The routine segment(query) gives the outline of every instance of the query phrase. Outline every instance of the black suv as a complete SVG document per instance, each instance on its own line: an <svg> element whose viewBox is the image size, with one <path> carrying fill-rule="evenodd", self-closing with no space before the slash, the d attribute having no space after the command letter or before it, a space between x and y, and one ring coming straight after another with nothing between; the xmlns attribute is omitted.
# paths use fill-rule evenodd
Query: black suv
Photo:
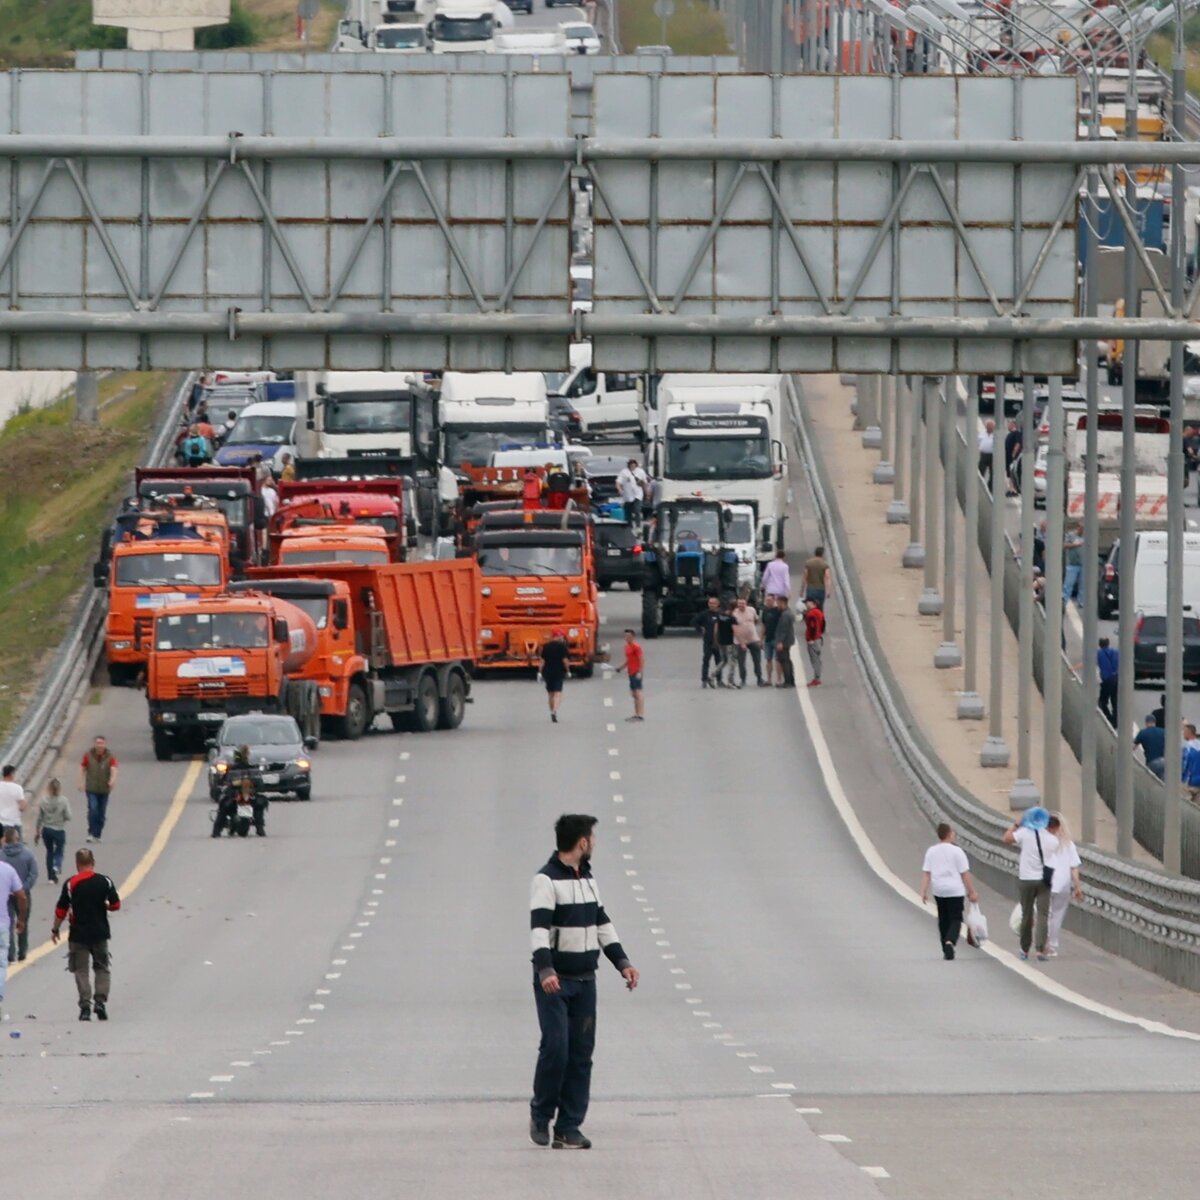
<svg viewBox="0 0 1200 1200"><path fill-rule="evenodd" d="M593 534L597 579L600 589L607 590L616 582L626 583L631 591L640 591L642 578L642 546L632 526L626 521L595 517L593 524Z"/></svg>
<svg viewBox="0 0 1200 1200"><path fill-rule="evenodd" d="M1135 685L1145 680L1165 679L1166 663L1167 618L1163 611L1148 611L1138 613L1134 634L1134 669ZM1185 615L1183 619L1183 633L1184 651L1183 674L1184 682L1200 685L1200 618Z"/></svg>
<svg viewBox="0 0 1200 1200"><path fill-rule="evenodd" d="M226 718L214 739L208 742L209 756L208 774L210 797L219 800L224 778L234 761L238 748L243 745L248 746L250 774L259 793L294 795L298 800L307 801L312 796L311 753L318 747L316 738L304 738L295 720L287 715L254 713Z"/></svg>

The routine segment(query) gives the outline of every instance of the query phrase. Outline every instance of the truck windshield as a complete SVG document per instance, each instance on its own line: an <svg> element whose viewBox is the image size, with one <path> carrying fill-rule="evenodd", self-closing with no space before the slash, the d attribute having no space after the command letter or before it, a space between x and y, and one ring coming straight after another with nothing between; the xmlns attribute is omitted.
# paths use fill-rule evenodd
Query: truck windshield
<svg viewBox="0 0 1200 1200"><path fill-rule="evenodd" d="M473 466L487 466L493 452L514 444L545 443L548 439L548 431L543 427L511 427L482 429L470 428L444 429L445 462L452 467L464 463Z"/></svg>
<svg viewBox="0 0 1200 1200"><path fill-rule="evenodd" d="M435 40L459 43L491 40L493 29L493 17L490 13L471 18L455 18L440 14L434 17L433 34Z"/></svg>
<svg viewBox="0 0 1200 1200"><path fill-rule="evenodd" d="M707 544L716 544L721 542L720 524L717 510L712 508L677 511L670 515L662 532L665 541L675 546L681 541L697 541Z"/></svg>
<svg viewBox="0 0 1200 1200"><path fill-rule="evenodd" d="M419 48L424 46L425 35L423 28L410 26L380 28L376 34L376 44L379 49L389 50L396 49Z"/></svg>
<svg viewBox="0 0 1200 1200"><path fill-rule="evenodd" d="M540 546L524 545L492 545L482 547L477 555L482 574L497 576L532 575L561 575L574 576L582 573L582 548L578 546Z"/></svg>
<svg viewBox="0 0 1200 1200"><path fill-rule="evenodd" d="M345 548L347 549L285 550L281 556L281 563L285 565L305 565L338 562L365 565L388 563L388 555L385 551Z"/></svg>
<svg viewBox="0 0 1200 1200"><path fill-rule="evenodd" d="M238 420L226 441L227 445L259 444L268 445L286 445L290 440L295 419L288 416L253 415L247 416L243 415Z"/></svg>
<svg viewBox="0 0 1200 1200"><path fill-rule="evenodd" d="M727 540L732 543L748 543L754 541L754 531L752 517L745 513L733 513L727 527Z"/></svg>
<svg viewBox="0 0 1200 1200"><path fill-rule="evenodd" d="M326 597L295 597L286 597L288 603L302 610L313 622L316 629L323 630L327 627L328 603Z"/></svg>
<svg viewBox="0 0 1200 1200"><path fill-rule="evenodd" d="M194 491L206 499L211 499L224 514L230 527L238 530L246 528L246 498L242 495L230 495L225 492L208 491L201 485L193 485ZM184 480L177 485L171 482L165 487L143 486L139 493L141 498L165 503L172 497L179 498Z"/></svg>
<svg viewBox="0 0 1200 1200"><path fill-rule="evenodd" d="M668 433L666 444L666 477L674 479L744 479L767 478L773 474L769 441L766 435L727 437L677 435Z"/></svg>
<svg viewBox="0 0 1200 1200"><path fill-rule="evenodd" d="M326 400L324 411L324 433L344 435L411 431L412 422L412 406L409 398L364 397L360 398L329 396Z"/></svg>
<svg viewBox="0 0 1200 1200"><path fill-rule="evenodd" d="M118 586L148 586L187 583L203 586L217 586L222 583L221 556L215 553L145 553L122 555L117 559L116 582Z"/></svg>
<svg viewBox="0 0 1200 1200"><path fill-rule="evenodd" d="M163 615L157 620L155 628L155 643L158 650L181 650L235 648L266 648L269 644L267 618L263 615L251 613L187 613L180 615Z"/></svg>

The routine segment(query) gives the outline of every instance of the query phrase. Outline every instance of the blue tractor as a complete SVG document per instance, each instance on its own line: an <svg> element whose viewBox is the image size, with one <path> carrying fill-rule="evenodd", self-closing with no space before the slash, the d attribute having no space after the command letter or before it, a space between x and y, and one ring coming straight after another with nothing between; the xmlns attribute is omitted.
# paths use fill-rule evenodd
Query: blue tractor
<svg viewBox="0 0 1200 1200"><path fill-rule="evenodd" d="M710 596L716 596L724 603L736 596L738 574L737 551L725 541L731 514L725 504L697 497L664 501L656 507L642 557L643 637L656 639L667 627L689 627L706 606Z"/></svg>

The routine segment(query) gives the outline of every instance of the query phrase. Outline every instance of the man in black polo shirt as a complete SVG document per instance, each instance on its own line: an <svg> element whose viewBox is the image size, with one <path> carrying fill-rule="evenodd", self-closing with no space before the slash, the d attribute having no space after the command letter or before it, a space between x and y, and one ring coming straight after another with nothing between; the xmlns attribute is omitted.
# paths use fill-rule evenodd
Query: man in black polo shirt
<svg viewBox="0 0 1200 1200"><path fill-rule="evenodd" d="M79 1001L79 1021L89 1021L93 1010L100 1021L107 1020L107 1003L111 982L109 946L110 931L108 913L120 910L120 899L112 879L95 872L93 852L87 849L79 849L75 856L77 873L64 883L56 909L51 932L53 941L58 943L62 922L70 916L68 969L75 974ZM93 965L95 972L94 1005L91 971Z"/></svg>

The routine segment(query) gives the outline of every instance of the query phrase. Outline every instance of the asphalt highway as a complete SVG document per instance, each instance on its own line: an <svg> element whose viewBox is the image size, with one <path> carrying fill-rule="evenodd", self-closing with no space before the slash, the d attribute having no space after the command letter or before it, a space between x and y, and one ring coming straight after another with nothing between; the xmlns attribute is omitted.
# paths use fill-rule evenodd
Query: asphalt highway
<svg viewBox="0 0 1200 1200"><path fill-rule="evenodd" d="M60 948L11 977L2 1038L7 1190L54 1199L85 1194L149 1198L477 1195L505 1200L571 1192L576 1197L823 1198L1180 1197L1200 1163L1192 1130L1200 1109L1200 1041L1148 1032L1080 1006L1095 1001L1196 1031L1196 999L1066 936L1063 959L1038 969L1082 993L1074 1004L1040 991L1008 955L941 960L932 920L872 873L833 803L843 791L892 870L915 883L928 834L890 761L842 638L835 603L825 687L816 692L699 690L699 645L682 633L647 643L647 722L631 726L624 677L568 682L560 725L551 725L535 680L481 681L460 731L427 735L376 732L356 744L328 742L318 751L313 801L271 805L267 840L210 840L209 805L196 764L154 764L138 693L102 690L85 710L66 757L104 730L123 764L98 864L120 882L142 876L115 922L110 1022L79 1024ZM538 1150L526 1139L527 1103L537 1038L527 932L528 879L550 852L553 818L574 809L600 817L596 870L606 905L643 980L632 995L604 965L588 1154ZM602 597L606 639L616 649L639 598L617 590ZM984 893L996 944L1013 949L1003 927L1012 897ZM54 887L37 885L33 943L45 941ZM814 532L804 503L791 526L797 558ZM177 817L156 859L143 859L162 823Z"/></svg>

